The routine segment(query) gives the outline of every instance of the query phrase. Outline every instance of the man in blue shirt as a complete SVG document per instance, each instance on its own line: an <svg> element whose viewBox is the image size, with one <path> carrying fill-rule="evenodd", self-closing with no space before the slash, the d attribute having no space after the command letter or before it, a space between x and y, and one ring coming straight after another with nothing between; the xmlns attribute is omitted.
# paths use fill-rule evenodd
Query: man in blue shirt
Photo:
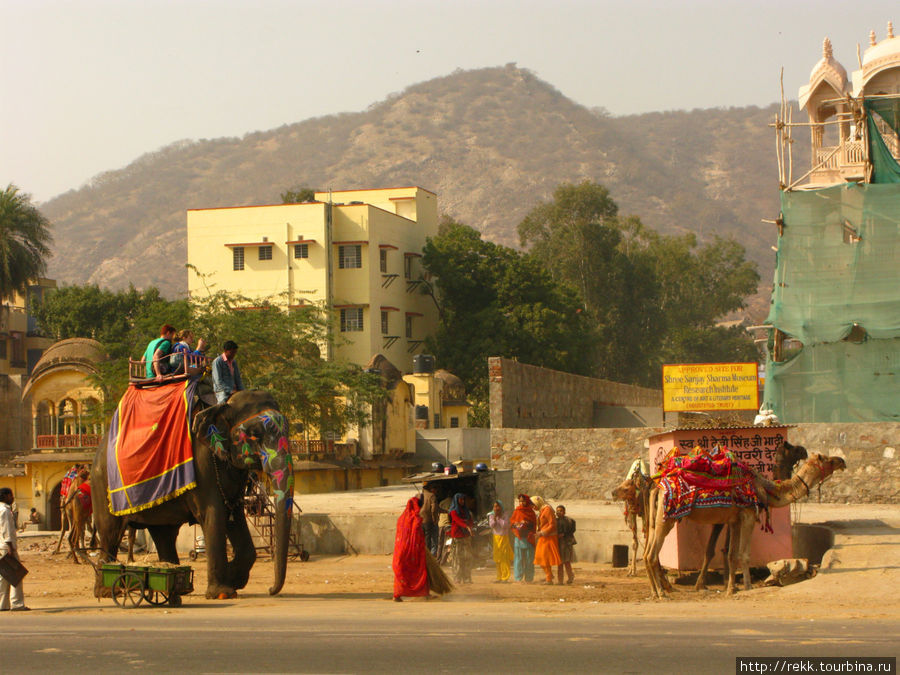
<svg viewBox="0 0 900 675"><path fill-rule="evenodd" d="M228 340L223 344L223 353L213 361L212 368L213 389L215 394L217 403L225 402L236 391L244 390L238 365L235 359L238 346L234 341Z"/></svg>

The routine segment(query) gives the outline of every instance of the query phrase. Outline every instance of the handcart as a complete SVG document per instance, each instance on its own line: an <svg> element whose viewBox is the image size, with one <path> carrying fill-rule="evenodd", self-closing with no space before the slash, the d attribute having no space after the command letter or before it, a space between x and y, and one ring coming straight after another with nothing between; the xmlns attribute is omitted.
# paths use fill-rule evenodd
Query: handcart
<svg viewBox="0 0 900 675"><path fill-rule="evenodd" d="M182 605L181 596L193 592L193 571L190 566L160 567L145 565L124 565L116 563L106 563L95 567L103 587L111 588L114 603L123 608L133 608L139 606L143 600L154 606L167 604L172 607L177 607Z"/></svg>

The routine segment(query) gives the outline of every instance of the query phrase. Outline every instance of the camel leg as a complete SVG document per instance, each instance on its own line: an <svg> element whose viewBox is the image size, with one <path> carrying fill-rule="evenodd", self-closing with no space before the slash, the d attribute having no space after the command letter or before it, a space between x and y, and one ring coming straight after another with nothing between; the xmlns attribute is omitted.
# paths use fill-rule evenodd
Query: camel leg
<svg viewBox="0 0 900 675"><path fill-rule="evenodd" d="M637 521L636 514L632 513L629 513L628 520L628 524L633 536L633 553L630 568L627 576L636 576L637 557L638 551Z"/></svg>
<svg viewBox="0 0 900 675"><path fill-rule="evenodd" d="M71 510L69 514L72 525L69 536L70 555L76 564L81 564L77 552L79 549L83 549L84 525L84 518L82 513L72 505Z"/></svg>
<svg viewBox="0 0 900 675"><path fill-rule="evenodd" d="M743 579L744 590L749 591L752 587L752 582L749 563L753 529L756 523L755 515L751 509L743 509L736 529L739 531L740 545L738 549Z"/></svg>
<svg viewBox="0 0 900 675"><path fill-rule="evenodd" d="M715 549L720 534L724 524L717 523L712 525L712 527L699 574L695 586L695 590L706 590L706 577L710 563L715 554Z"/></svg>
<svg viewBox="0 0 900 675"><path fill-rule="evenodd" d="M650 498L651 513L652 517L648 540L644 556L645 566L651 586L651 593L657 598L662 599L666 598L666 591L663 586L665 576L659 562L659 553L665 538L674 526L675 522L664 518L663 508L664 504L658 493L655 489ZM667 590L672 589L666 582Z"/></svg>
<svg viewBox="0 0 900 675"><path fill-rule="evenodd" d="M744 590L751 590L751 581L749 565L750 549L753 527L756 521L754 510L744 508L739 511L736 519L729 524L729 528L731 541L728 550L729 566L727 572L728 583L726 589L728 596L735 593L735 575L739 565L742 570Z"/></svg>
<svg viewBox="0 0 900 675"><path fill-rule="evenodd" d="M53 555L60 554L61 545L64 538L68 529L68 520L65 508L61 508L61 527L59 536L56 548Z"/></svg>

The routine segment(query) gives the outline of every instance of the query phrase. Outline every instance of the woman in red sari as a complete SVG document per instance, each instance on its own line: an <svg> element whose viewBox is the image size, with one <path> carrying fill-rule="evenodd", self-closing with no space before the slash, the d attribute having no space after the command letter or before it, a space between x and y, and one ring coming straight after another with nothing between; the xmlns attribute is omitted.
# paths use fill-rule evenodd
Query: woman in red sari
<svg viewBox="0 0 900 675"><path fill-rule="evenodd" d="M397 524L392 566L394 573L394 600L398 602L402 601L402 596L413 597L429 595L429 583L427 570L425 541L420 512L421 498L417 496L409 499L405 510L398 519Z"/></svg>
<svg viewBox="0 0 900 675"><path fill-rule="evenodd" d="M553 585L553 571L561 562L558 545L555 511L540 497L533 497L534 507L539 510L534 562L544 570L546 578L545 584Z"/></svg>

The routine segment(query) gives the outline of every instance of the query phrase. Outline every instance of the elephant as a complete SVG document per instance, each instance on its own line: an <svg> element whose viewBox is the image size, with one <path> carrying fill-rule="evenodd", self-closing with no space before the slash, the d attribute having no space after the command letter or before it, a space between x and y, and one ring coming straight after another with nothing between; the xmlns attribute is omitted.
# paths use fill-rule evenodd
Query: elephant
<svg viewBox="0 0 900 675"><path fill-rule="evenodd" d="M274 398L265 391L238 391L225 402L198 412L191 425L196 487L160 504L127 516L116 516L111 513L107 485L106 438L98 448L91 475L93 506L102 555L106 561L115 561L124 529L129 525L148 530L156 546L160 562L179 563L175 545L178 531L182 524L199 524L205 535L208 579L206 598L221 599L236 597L236 591L246 586L256 555L243 507L243 498L250 470L262 470L270 476L275 495L274 555L275 575L269 594L276 595L284 584L292 512L294 479L288 439L288 424ZM234 552L233 559L227 560L226 538Z"/></svg>

